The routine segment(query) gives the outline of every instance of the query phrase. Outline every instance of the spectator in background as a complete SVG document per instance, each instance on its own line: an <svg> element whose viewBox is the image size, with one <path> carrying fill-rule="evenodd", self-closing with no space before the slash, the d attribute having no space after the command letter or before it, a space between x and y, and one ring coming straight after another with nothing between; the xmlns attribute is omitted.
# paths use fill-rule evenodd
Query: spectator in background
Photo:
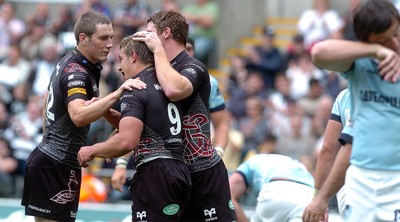
<svg viewBox="0 0 400 222"><path fill-rule="evenodd" d="M286 75L283 73L281 73L276 76L275 81L276 90L273 92L268 96L266 105L267 105L271 113L267 114L270 115L274 113L280 113L285 115L288 114L288 104L290 101L294 101L290 93L290 82Z"/></svg>
<svg viewBox="0 0 400 222"><path fill-rule="evenodd" d="M15 16L15 9L13 4L9 2L5 2L0 5L0 63L7 56L8 46L12 44L17 44L22 38L26 31L26 26L24 21L20 19Z"/></svg>
<svg viewBox="0 0 400 222"><path fill-rule="evenodd" d="M340 32L343 25L343 21L337 11L331 8L330 4L330 0L313 0L313 7L303 12L301 16L297 25L297 29L299 33L304 36L305 48L309 49L316 43L323 40L330 38L336 38L340 37Z"/></svg>
<svg viewBox="0 0 400 222"><path fill-rule="evenodd" d="M305 114L312 118L317 110L318 105L320 100L324 94L325 92L325 88L321 80L319 80L315 78L311 78L309 81L309 87L308 91L306 95L298 99L299 104L305 112Z"/></svg>
<svg viewBox="0 0 400 222"><path fill-rule="evenodd" d="M342 15L342 16L344 23L344 24L341 30L341 34L343 39L355 41L356 39L353 28L353 13L356 8L360 5L361 1L362 0L349 0L349 3L348 8L344 15Z"/></svg>
<svg viewBox="0 0 400 222"><path fill-rule="evenodd" d="M42 108L41 106L42 102L41 98L35 96L31 96L28 101L25 111L19 113L12 118L10 127L5 131L5 138L9 141L11 146L14 150L14 154L19 163L18 173L22 174L24 173L25 165L27 159L29 155L37 145L40 141L42 134Z"/></svg>
<svg viewBox="0 0 400 222"><path fill-rule="evenodd" d="M14 185L13 172L17 169L18 165L18 164L17 160L13 157L12 152L12 150L9 144L8 140L7 140L1 136L0 137L0 197L10 197L13 193L14 189Z"/></svg>
<svg viewBox="0 0 400 222"><path fill-rule="evenodd" d="M25 82L24 82L15 86L11 89L12 93L12 100L10 104L9 105L9 110L12 116L14 116L22 112L26 111L26 106L28 102L29 96L31 92L29 85Z"/></svg>
<svg viewBox="0 0 400 222"><path fill-rule="evenodd" d="M102 1L104 0L82 0L82 2L83 3L79 4L74 13L74 21L77 21L80 16L89 11L94 11L99 12L108 17L111 19L112 19L112 15L111 10L108 5L107 5Z"/></svg>
<svg viewBox="0 0 400 222"><path fill-rule="evenodd" d="M8 54L7 59L0 63L0 84L11 92L12 88L19 84L26 82L28 78L31 71L31 64L27 60L22 57L20 47L15 44L8 46ZM4 101L8 104L11 103L11 99L10 101Z"/></svg>
<svg viewBox="0 0 400 222"><path fill-rule="evenodd" d="M161 5L160 10L163 11L173 10L176 11L180 11L181 9L177 1L175 0L161 0Z"/></svg>
<svg viewBox="0 0 400 222"><path fill-rule="evenodd" d="M138 31L142 27L147 24L147 20L151 13L151 9L147 2L143 0L125 0L125 2L117 6L113 18L113 25L116 27L121 27L123 36L130 35Z"/></svg>
<svg viewBox="0 0 400 222"><path fill-rule="evenodd" d="M322 81L325 77L325 73L314 65L308 52L304 52L306 53L301 54L296 58L293 61L285 72L291 83L290 89L292 97L297 100L302 97L307 95L308 91L310 90L309 85L310 87L310 79L314 78Z"/></svg>
<svg viewBox="0 0 400 222"><path fill-rule="evenodd" d="M59 38L61 33L69 32L73 32L74 21L73 13L71 7L67 5L62 4L57 6L57 14L58 15L53 18L49 27L49 31L55 36Z"/></svg>
<svg viewBox="0 0 400 222"><path fill-rule="evenodd" d="M57 47L58 47L57 41L50 41L45 44L41 44L39 50L40 56L37 60L36 64L29 78L30 79L29 83L31 84L32 93L38 95L44 96L45 92L47 91L47 87L50 80L51 75L59 60L59 56Z"/></svg>
<svg viewBox="0 0 400 222"><path fill-rule="evenodd" d="M37 4L35 10L27 15L25 19L27 26L29 32L33 31L34 28L35 30L35 25L40 24L44 29L47 32L52 22L52 18L50 16L49 9L49 5L46 3L42 2Z"/></svg>
<svg viewBox="0 0 400 222"><path fill-rule="evenodd" d="M294 115L290 117L290 132L285 135L281 135L278 138L278 142L277 146L276 153L288 156L298 160L304 164L308 170L312 173L314 169L316 159L315 150L315 144L316 140L308 129L305 133L303 129L306 121L303 115Z"/></svg>
<svg viewBox="0 0 400 222"><path fill-rule="evenodd" d="M241 151L241 160L245 159L246 156L249 151L253 151L257 149L257 147L261 144L264 139L265 135L267 135L269 131L270 126L269 125L269 121L264 115L264 105L262 100L259 97L253 96L247 98L245 104L245 111L246 115L238 119L232 123L233 128L239 131L243 134L244 139L244 143Z"/></svg>
<svg viewBox="0 0 400 222"><path fill-rule="evenodd" d="M296 34L292 39L292 40L286 50L286 66L290 66L292 65L291 63L302 54L306 53L307 51L307 50L304 45L304 38L302 35L298 34Z"/></svg>
<svg viewBox="0 0 400 222"><path fill-rule="evenodd" d="M243 85L248 75L248 71L246 68L246 61L244 56L236 55L235 55L230 58L229 76L228 79L228 87L227 91L229 96L233 95L235 92L237 90L244 87Z"/></svg>
<svg viewBox="0 0 400 222"><path fill-rule="evenodd" d="M41 58L40 57L40 51L41 47L48 45L54 44L57 40L57 39L53 34L48 31L48 26L47 28L45 24L39 22L42 22L34 20L37 22L32 23L30 27L31 27L28 33L22 39L20 43L21 51L24 58L33 63L35 63L37 59Z"/></svg>
<svg viewBox="0 0 400 222"><path fill-rule="evenodd" d="M217 29L219 17L220 12L218 4L212 1L208 0L195 0L195 3L188 3L183 7L182 12L190 26L189 32L194 38L197 49L195 52L195 57L202 62L208 67L216 67L215 61L217 58L215 57L216 51L215 51L217 44Z"/></svg>
<svg viewBox="0 0 400 222"><path fill-rule="evenodd" d="M285 67L285 62L278 48L273 45L273 41L275 33L271 26L267 26L263 28L261 40L261 44L258 46L250 48L247 56L247 61L246 68L252 70L256 70L262 74L265 87L269 89L275 88L274 82L276 77L277 73Z"/></svg>
<svg viewBox="0 0 400 222"><path fill-rule="evenodd" d="M4 134L4 131L9 127L10 123L10 114L5 103L4 102L0 100L0 136L1 138Z"/></svg>
<svg viewBox="0 0 400 222"><path fill-rule="evenodd" d="M233 95L229 99L227 108L231 117L231 120L237 120L242 117L246 116L246 109L244 105L246 100L251 97L256 96L264 100L268 97L268 93L264 86L264 82L260 73L254 71L251 73L249 73L242 87L235 91Z"/></svg>

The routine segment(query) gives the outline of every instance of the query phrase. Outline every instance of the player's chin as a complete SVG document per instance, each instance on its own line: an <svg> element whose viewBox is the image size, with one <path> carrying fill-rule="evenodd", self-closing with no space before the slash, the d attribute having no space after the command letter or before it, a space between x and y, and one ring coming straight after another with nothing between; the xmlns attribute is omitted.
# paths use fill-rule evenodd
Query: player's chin
<svg viewBox="0 0 400 222"><path fill-rule="evenodd" d="M108 57L108 53L101 53L101 54L98 59L98 61L103 62L105 62L106 61Z"/></svg>

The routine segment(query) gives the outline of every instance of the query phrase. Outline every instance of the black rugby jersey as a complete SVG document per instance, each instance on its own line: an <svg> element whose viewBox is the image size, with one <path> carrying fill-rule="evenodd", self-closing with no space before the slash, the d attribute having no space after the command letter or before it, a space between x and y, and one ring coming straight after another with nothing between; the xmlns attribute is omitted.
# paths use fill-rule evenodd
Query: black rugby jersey
<svg viewBox="0 0 400 222"><path fill-rule="evenodd" d="M82 146L86 146L87 136L90 126L78 127L73 123L67 109L68 103L76 99L90 100L94 97L99 97L99 92L98 88L100 77L101 65L92 63L85 58L76 48L74 50L62 58L58 64L52 74L48 88L48 95L46 103L45 132L42 140L38 147L43 152L58 161L72 167L80 168L77 158L77 154Z"/></svg>
<svg viewBox="0 0 400 222"><path fill-rule="evenodd" d="M185 50L184 50L171 61L171 66L182 75L189 79L193 86L193 94L183 100L183 107L184 111L183 122L184 156L191 172L195 172L207 169L217 164L220 159L219 155L215 151L211 143L210 123L209 102L210 90L211 88L209 74L205 65L195 58L189 56Z"/></svg>
<svg viewBox="0 0 400 222"><path fill-rule="evenodd" d="M131 91L125 91L121 99L121 120L125 117L134 117L140 119L144 124L140 139L138 146L134 150L134 161L136 168L142 164L158 158L166 158L175 159L184 162L182 140L182 117L183 111L182 106L182 102L171 102L165 95L157 79L155 71L155 67L152 66L142 71L133 78L138 77L147 84L147 90L140 90L134 89Z"/></svg>

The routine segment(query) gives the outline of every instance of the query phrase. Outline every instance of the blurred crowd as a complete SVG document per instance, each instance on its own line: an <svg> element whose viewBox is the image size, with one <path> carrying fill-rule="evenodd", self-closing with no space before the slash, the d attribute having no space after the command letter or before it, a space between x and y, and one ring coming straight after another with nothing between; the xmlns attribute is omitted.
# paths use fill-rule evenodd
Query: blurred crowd
<svg viewBox="0 0 400 222"><path fill-rule="evenodd" d="M327 122L330 117L333 101L342 89L346 88L346 82L336 73L326 70L321 70L312 63L309 51L316 42L329 38L342 38L355 40L352 34L351 11L361 0L349 0L348 12L341 14L331 7L329 0L314 0L312 7L304 11L298 21L297 33L288 47L283 49L275 46L276 31L273 26L265 26L260 37L260 44L247 47L244 55L231 55L229 70L226 76L219 78L226 101L226 108L230 116L230 140L224 156L225 163L230 171L234 171L239 164L256 153L279 153L295 158L304 163L309 171L313 172L318 153ZM128 0L114 8L110 8L105 0L83 0L79 5L57 5L57 16L51 17L48 3L39 3L24 17L17 17L15 5L4 0L0 6L0 197L15 197L20 193L15 185L15 175L23 175L26 159L42 137L42 120L43 96L46 91L52 71L61 57L76 45L72 29L77 18L86 10L97 10L107 15L113 20L114 34L114 48L103 67L100 91L103 96L117 88L123 80L122 76L118 71L118 45L122 38L144 28L148 17L157 10L177 10L183 13L190 25L190 35L194 38L196 46L195 57L202 61L210 68L217 68L216 53L219 8L217 2L212 0L194 0L186 5L180 5L174 0L163 0L160 8L152 8L143 0ZM114 130L102 119L91 125L88 142L92 144L104 140ZM98 167L113 167L99 162Z"/></svg>

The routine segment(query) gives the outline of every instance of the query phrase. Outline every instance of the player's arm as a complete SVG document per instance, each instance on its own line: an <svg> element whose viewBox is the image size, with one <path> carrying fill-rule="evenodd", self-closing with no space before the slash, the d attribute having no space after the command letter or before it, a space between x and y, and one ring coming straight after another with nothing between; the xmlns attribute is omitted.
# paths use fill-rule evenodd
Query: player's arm
<svg viewBox="0 0 400 222"><path fill-rule="evenodd" d="M46 92L44 96L43 104L42 115L42 126L43 132L45 132L46 122L47 105L48 93L48 92Z"/></svg>
<svg viewBox="0 0 400 222"><path fill-rule="evenodd" d="M215 130L215 134L213 140L214 147L220 147L224 150L228 143L228 134L230 126L227 112L224 110L217 110L219 111L211 112L210 114L211 120Z"/></svg>
<svg viewBox="0 0 400 222"><path fill-rule="evenodd" d="M236 214L238 219L238 222L247 222L249 221L246 216L239 202L240 197L245 193L247 189L243 175L237 172L234 172L229 178L229 182L231 193L232 201L234 205Z"/></svg>
<svg viewBox="0 0 400 222"><path fill-rule="evenodd" d="M129 79L122 84L117 90L109 94L103 98L97 100L87 105L86 100L79 98L75 99L68 103L68 111L72 121L73 121L76 126L81 127L91 123L97 120L102 117L105 113L109 111L112 106L120 99L124 90L128 90L130 91L134 88L136 88L138 83L134 79Z"/></svg>
<svg viewBox="0 0 400 222"><path fill-rule="evenodd" d="M171 101L178 101L185 98L189 96L193 93L193 86L191 82L187 78L183 76L179 73L172 67L160 40L155 33L149 32L145 32L141 31L134 34L133 40L144 41L148 47L153 52L155 60L155 65L157 72L157 78L159 82L162 87L165 94ZM166 32L166 36L171 38L172 36L171 30L168 27L165 32Z"/></svg>
<svg viewBox="0 0 400 222"><path fill-rule="evenodd" d="M97 143L91 146L85 146L81 148L78 154L78 158L79 162L82 166L86 167L89 161L96 157L105 158L113 158L122 156L130 152L136 147L139 142L141 133L143 128L143 122L137 118L128 116L124 117L120 120L118 133L110 137L104 142Z"/></svg>
<svg viewBox="0 0 400 222"><path fill-rule="evenodd" d="M106 120L115 128L118 129L119 121L121 116L120 112L117 111L113 109L108 109L110 110L103 115Z"/></svg>
<svg viewBox="0 0 400 222"><path fill-rule="evenodd" d="M309 205L306 208L303 214L303 222L319 222L325 213L328 206L329 201L340 189L344 184L345 177L346 171L349 165L349 161L351 152L351 143L346 143L340 150L335 161L332 169L326 181L319 192Z"/></svg>
<svg viewBox="0 0 400 222"><path fill-rule="evenodd" d="M377 57L378 51L383 47L377 44L367 44L365 43L352 41L335 39L329 39L318 43L313 46L311 50L311 54L313 62L320 68L328 69L339 72L346 72L351 68L354 61L359 58L368 57Z"/></svg>
<svg viewBox="0 0 400 222"><path fill-rule="evenodd" d="M319 153L317 162L314 175L315 175L315 188L319 190L322 186L334 164L335 158L339 150L342 146L338 140L339 137L343 128L342 123L332 119L328 121L325 132L323 144L321 149Z"/></svg>

